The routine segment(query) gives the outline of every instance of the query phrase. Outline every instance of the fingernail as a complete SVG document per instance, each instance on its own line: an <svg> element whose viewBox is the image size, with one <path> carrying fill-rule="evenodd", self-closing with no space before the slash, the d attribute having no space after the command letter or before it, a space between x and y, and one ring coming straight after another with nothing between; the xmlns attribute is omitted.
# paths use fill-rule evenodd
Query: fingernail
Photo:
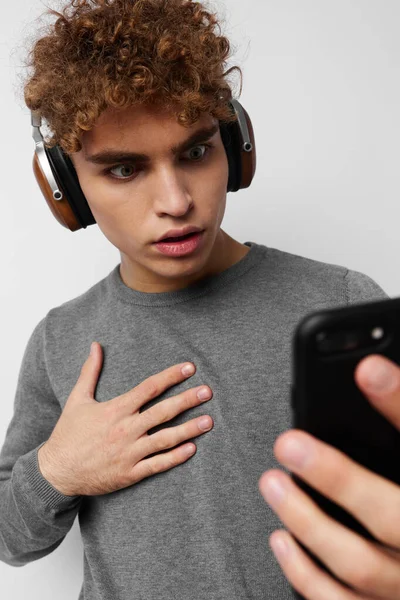
<svg viewBox="0 0 400 600"><path fill-rule="evenodd" d="M284 499L286 495L286 491L281 481L276 476L272 476L267 479L264 485L264 492L267 502L273 507L277 506Z"/></svg>
<svg viewBox="0 0 400 600"><path fill-rule="evenodd" d="M390 391L395 389L398 384L398 376L395 367L393 366L384 359L376 358L370 366L370 370L368 374L367 386L371 391L376 392Z"/></svg>
<svg viewBox="0 0 400 600"><path fill-rule="evenodd" d="M205 387L201 388L200 388L197 393L197 397L202 400L205 400L211 397L211 394L209 388Z"/></svg>
<svg viewBox="0 0 400 600"><path fill-rule="evenodd" d="M192 364L188 363L181 369L182 374L186 376L188 376L194 373L194 367Z"/></svg>
<svg viewBox="0 0 400 600"><path fill-rule="evenodd" d="M282 537L279 537L275 536L274 538L270 539L270 544L275 555L279 558L285 558L289 555L290 549L287 540Z"/></svg>
<svg viewBox="0 0 400 600"><path fill-rule="evenodd" d="M199 422L199 427L204 431L206 431L211 428L212 424L212 420L208 417L203 417Z"/></svg>
<svg viewBox="0 0 400 600"><path fill-rule="evenodd" d="M295 438L290 438L285 441L280 451L280 454L284 464L290 468L291 466L299 468L304 467L307 460L312 454L312 450L309 445L306 441Z"/></svg>

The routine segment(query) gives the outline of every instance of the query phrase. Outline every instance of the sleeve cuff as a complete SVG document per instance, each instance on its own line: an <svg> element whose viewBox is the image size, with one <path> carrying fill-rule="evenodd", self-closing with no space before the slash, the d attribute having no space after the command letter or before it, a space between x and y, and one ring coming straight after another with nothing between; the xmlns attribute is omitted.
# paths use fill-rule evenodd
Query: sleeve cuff
<svg viewBox="0 0 400 600"><path fill-rule="evenodd" d="M44 441L41 445L22 456L15 463L12 475L12 486L15 486L16 482L23 482L23 486L24 495L29 494L35 495L38 498L49 508L54 509L70 509L80 501L84 496L66 496L54 488L43 476L40 470L38 462L38 451L45 443Z"/></svg>

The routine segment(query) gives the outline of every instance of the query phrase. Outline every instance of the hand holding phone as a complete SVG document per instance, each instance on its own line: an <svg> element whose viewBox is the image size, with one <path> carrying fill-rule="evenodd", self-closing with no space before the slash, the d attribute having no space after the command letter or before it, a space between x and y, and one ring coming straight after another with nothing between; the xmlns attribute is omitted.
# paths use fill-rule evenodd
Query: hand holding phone
<svg viewBox="0 0 400 600"><path fill-rule="evenodd" d="M338 449L360 465L400 486L400 431L376 409L372 405L359 388L353 375L360 361L369 354L379 354L400 365L400 298L396 298L321 311L306 316L298 325L293 341L293 377L292 393L293 427L304 430L317 438ZM293 474L292 477L297 486L307 493L324 513L368 540L380 543L354 516L307 484L304 480ZM337 580L334 574L298 540L295 540L318 567ZM340 580L342 586L348 587L345 581ZM400 557L399 553L399 583L400 579ZM304 598L296 592L296 598Z"/></svg>

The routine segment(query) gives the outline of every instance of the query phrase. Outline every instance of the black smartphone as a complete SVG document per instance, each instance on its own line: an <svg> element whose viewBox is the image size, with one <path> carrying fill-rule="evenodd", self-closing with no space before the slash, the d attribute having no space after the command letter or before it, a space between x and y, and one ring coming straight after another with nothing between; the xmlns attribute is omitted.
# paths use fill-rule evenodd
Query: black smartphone
<svg viewBox="0 0 400 600"><path fill-rule="evenodd" d="M354 374L357 364L368 354L380 354L400 365L400 298L393 298L314 312L307 315L300 321L294 333L292 345L292 425L339 449L361 465L400 485L400 432L372 406L356 384ZM369 540L378 542L366 528L344 509L321 494L292 473L291 476L295 483L311 497L325 513ZM353 589L338 578L296 538L300 546L317 565L348 589ZM295 598L304 599L294 589Z"/></svg>

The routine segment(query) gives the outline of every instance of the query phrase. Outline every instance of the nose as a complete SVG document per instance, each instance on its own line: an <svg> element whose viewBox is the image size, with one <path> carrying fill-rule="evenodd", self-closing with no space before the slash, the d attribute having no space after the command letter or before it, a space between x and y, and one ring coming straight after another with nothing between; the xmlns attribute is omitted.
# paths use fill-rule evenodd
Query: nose
<svg viewBox="0 0 400 600"><path fill-rule="evenodd" d="M155 181L155 199L154 204L157 215L168 214L179 217L185 214L190 208L193 202L192 197L189 191L187 179L183 173L178 171L171 166L161 167Z"/></svg>

